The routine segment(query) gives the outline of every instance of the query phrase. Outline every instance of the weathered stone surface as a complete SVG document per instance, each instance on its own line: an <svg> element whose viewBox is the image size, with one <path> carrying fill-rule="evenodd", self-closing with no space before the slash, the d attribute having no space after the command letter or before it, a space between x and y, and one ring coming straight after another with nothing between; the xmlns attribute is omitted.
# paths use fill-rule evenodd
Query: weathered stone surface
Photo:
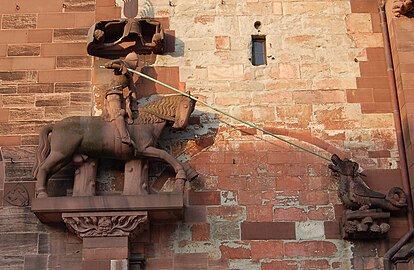
<svg viewBox="0 0 414 270"><path fill-rule="evenodd" d="M36 28L37 18L36 14L4 14L2 18L2 28L5 29L31 29Z"/></svg>
<svg viewBox="0 0 414 270"><path fill-rule="evenodd" d="M0 85L0 94L13 94L17 92L17 85Z"/></svg>
<svg viewBox="0 0 414 270"><path fill-rule="evenodd" d="M66 12L85 11L94 11L95 9L95 0L89 0L85 1L81 0L64 0L63 3L64 7Z"/></svg>
<svg viewBox="0 0 414 270"><path fill-rule="evenodd" d="M70 104L71 106L76 105L74 106L81 105L79 106L85 105L83 106L88 106L92 107L92 94L90 93L71 93L70 96Z"/></svg>
<svg viewBox="0 0 414 270"><path fill-rule="evenodd" d="M7 52L8 56L39 56L40 54L40 45L10 45L8 46L8 50Z"/></svg>
<svg viewBox="0 0 414 270"><path fill-rule="evenodd" d="M238 222L226 221L223 221L219 222L213 222L210 224L211 232L211 239L218 240L240 240L240 223Z"/></svg>
<svg viewBox="0 0 414 270"><path fill-rule="evenodd" d="M92 64L92 57L88 56L58 56L57 59L57 68L90 68Z"/></svg>
<svg viewBox="0 0 414 270"><path fill-rule="evenodd" d="M87 40L88 28L82 28L76 29L58 29L54 30L53 41L56 42L86 42Z"/></svg>
<svg viewBox="0 0 414 270"><path fill-rule="evenodd" d="M87 105L89 106L77 106L63 107L59 107L51 106L45 107L45 117L46 119L55 120L60 120L66 117L73 116L90 116L91 114L91 106Z"/></svg>
<svg viewBox="0 0 414 270"><path fill-rule="evenodd" d="M14 72L9 71L5 72L6 71L1 71L0 74L0 81L11 82L15 83L18 82L35 82L37 78L37 71L12 71Z"/></svg>
<svg viewBox="0 0 414 270"><path fill-rule="evenodd" d="M55 85L55 89L56 93L71 92L90 92L92 88L92 84L89 82L82 82L78 83L56 83Z"/></svg>
<svg viewBox="0 0 414 270"><path fill-rule="evenodd" d="M10 112L10 120L13 121L28 121L32 119L37 119L41 120L44 119L44 108L34 108L26 109L22 108L20 109L11 109Z"/></svg>
<svg viewBox="0 0 414 270"><path fill-rule="evenodd" d="M33 84L20 84L19 83L17 92L20 93L53 93L54 91L54 84L52 83L35 83Z"/></svg>
<svg viewBox="0 0 414 270"><path fill-rule="evenodd" d="M15 256L33 254L37 254L37 243L38 233L26 233L23 232L19 233L0 233L0 253L4 256Z"/></svg>
<svg viewBox="0 0 414 270"><path fill-rule="evenodd" d="M33 107L34 105L33 95L19 96L21 95L6 95L4 96L3 97L3 106L6 107L11 108L15 107L19 108L24 107Z"/></svg>
<svg viewBox="0 0 414 270"><path fill-rule="evenodd" d="M4 233L35 232L44 231L44 227L39 221L37 217L26 207L16 208L18 207L9 207L0 209L0 232ZM13 224L10 224L11 220L13 220Z"/></svg>
<svg viewBox="0 0 414 270"><path fill-rule="evenodd" d="M50 122L44 121L33 121L33 120L28 122L8 123L2 123L2 127L0 130L0 135L8 135L19 134L23 135L28 134L38 134L40 129L45 125L49 123Z"/></svg>
<svg viewBox="0 0 414 270"><path fill-rule="evenodd" d="M49 106L68 106L70 97L68 94L49 94L47 95L38 95L36 96L35 105L36 107Z"/></svg>
<svg viewBox="0 0 414 270"><path fill-rule="evenodd" d="M0 257L0 268L3 269L19 270L23 269L24 265L24 256L12 256L14 255L6 256L8 255L4 256L3 255L1 256Z"/></svg>

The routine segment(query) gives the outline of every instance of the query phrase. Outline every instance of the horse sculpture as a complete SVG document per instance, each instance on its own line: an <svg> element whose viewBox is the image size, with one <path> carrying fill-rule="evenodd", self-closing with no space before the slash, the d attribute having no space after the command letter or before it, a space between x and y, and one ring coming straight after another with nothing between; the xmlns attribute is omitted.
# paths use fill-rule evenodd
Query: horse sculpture
<svg viewBox="0 0 414 270"><path fill-rule="evenodd" d="M156 148L155 145L161 133L167 122L173 122L173 128L183 128L188 124L188 120L195 107L195 101L185 96L173 95L161 98L139 108L138 117L132 125L128 125L128 130L136 145L132 147L122 143L119 138L119 134L113 122L107 122L101 117L86 117L78 116L66 118L59 122L43 127L40 133L33 173L36 180L36 192L38 198L47 197L47 183L50 177L78 156L97 158L109 158L127 161L146 158L157 158L163 160L172 166L175 171L177 180L185 180L196 176L195 170L186 171L181 163L164 150Z"/></svg>

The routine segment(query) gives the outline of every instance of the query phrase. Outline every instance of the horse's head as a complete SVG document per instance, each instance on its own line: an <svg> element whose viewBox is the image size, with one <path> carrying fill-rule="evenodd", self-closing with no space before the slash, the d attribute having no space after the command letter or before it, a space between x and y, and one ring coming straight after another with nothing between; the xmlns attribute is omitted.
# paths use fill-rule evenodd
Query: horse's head
<svg viewBox="0 0 414 270"><path fill-rule="evenodd" d="M173 126L173 128L184 128L188 123L189 117L194 110L195 104L196 102L192 99L188 97L182 96L181 96L177 105L176 106L175 118Z"/></svg>

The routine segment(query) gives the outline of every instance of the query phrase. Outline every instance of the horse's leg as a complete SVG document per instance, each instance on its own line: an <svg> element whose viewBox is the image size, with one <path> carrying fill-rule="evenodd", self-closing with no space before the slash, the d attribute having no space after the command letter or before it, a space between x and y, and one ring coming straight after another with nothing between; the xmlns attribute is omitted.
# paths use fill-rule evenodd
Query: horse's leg
<svg viewBox="0 0 414 270"><path fill-rule="evenodd" d="M52 151L39 168L36 177L37 181L36 186L37 197L40 198L44 197L48 197L46 190L48 178L56 172L62 168L69 162L64 154L60 152L56 151Z"/></svg>
<svg viewBox="0 0 414 270"><path fill-rule="evenodd" d="M151 146L150 146L146 148L140 154L140 155L157 158L162 159L172 166L176 173L176 179L181 179L186 180L187 178L186 174L183 168L183 167L179 161L165 151Z"/></svg>

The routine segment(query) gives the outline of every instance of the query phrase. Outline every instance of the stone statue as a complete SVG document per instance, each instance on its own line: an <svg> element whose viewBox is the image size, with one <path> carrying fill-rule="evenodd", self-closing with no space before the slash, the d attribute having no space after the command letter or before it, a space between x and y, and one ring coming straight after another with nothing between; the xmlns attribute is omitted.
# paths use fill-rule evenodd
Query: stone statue
<svg viewBox="0 0 414 270"><path fill-rule="evenodd" d="M109 62L105 64L105 68L113 69L114 75L109 85L109 88L106 92L105 96L107 103L107 112L109 117L108 121L113 121L120 134L121 142L132 146L136 145L131 139L126 125L125 118L127 117L128 124L132 124L134 121L134 116L132 111L136 108L130 108L136 104L136 90L132 74L126 69L129 68L135 69L138 61L138 56L133 51L126 56L125 60L120 60L120 59ZM126 99L124 99L124 94L123 89L128 87L128 93ZM123 108L124 100L126 101L125 108Z"/></svg>
<svg viewBox="0 0 414 270"><path fill-rule="evenodd" d="M128 19L106 21L101 21L94 24L90 29L88 35L88 44L87 48L88 54L99 57L114 58L125 56L129 52L133 51L139 54L149 54L153 53L160 54L164 51L164 34L162 28L161 23L155 20L149 19L142 19L138 20L130 18Z"/></svg>
<svg viewBox="0 0 414 270"><path fill-rule="evenodd" d="M412 0L394 0L392 3L392 11L394 15L394 16L399 17L402 15L404 15L406 16L410 13L414 12L414 1Z"/></svg>
<svg viewBox="0 0 414 270"><path fill-rule="evenodd" d="M36 189L37 197L47 197L47 182L51 176L73 160L80 165L80 175L85 174L83 178L90 191L82 193L82 196L93 195L96 170L96 158L112 158L126 161L126 165L130 162L144 160L148 158L157 158L163 160L172 166L176 173L176 182L180 185L177 189L181 188L185 180L190 180L198 175L186 164L182 164L164 150L155 147L162 130L168 122L173 122L172 128L182 128L187 125L190 114L194 110L195 102L188 97L180 95L172 95L160 98L139 108L138 116L131 125L122 125L129 133L134 143L134 147L120 142L118 129L114 121L108 122L101 117L88 117L78 116L65 118L61 121L43 127L39 136L39 140L33 172L36 179ZM147 185L145 177L140 177L138 168L128 165L128 173L136 173L130 177L125 179L123 195L148 194ZM75 174L75 186L78 181ZM77 189L74 187L74 197ZM85 188L77 188L81 191ZM90 162L90 158L95 159Z"/></svg>
<svg viewBox="0 0 414 270"><path fill-rule="evenodd" d="M333 164L330 164L329 167L339 179L339 197L346 208L350 209L345 212L342 223L343 234L344 238L375 238L382 234L385 234L390 228L388 221L390 215L389 211L398 211L407 206L407 196L403 190L397 186L390 189L387 195L374 191L368 187L361 177L366 175L359 172L359 164L347 159L342 160L337 155L333 155L331 159Z"/></svg>

